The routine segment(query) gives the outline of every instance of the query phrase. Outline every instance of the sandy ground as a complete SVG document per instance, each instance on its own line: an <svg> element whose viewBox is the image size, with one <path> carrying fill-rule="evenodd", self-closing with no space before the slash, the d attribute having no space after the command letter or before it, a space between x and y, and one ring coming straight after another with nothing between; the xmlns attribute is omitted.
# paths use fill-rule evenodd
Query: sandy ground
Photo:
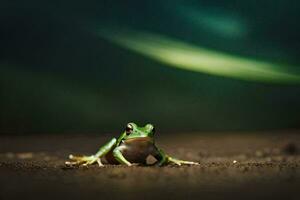
<svg viewBox="0 0 300 200"><path fill-rule="evenodd" d="M103 199L211 199L299 199L300 191L300 132L287 132L245 133L241 134L237 133L209 134L200 133L190 134L167 134L158 136L157 141L158 145L174 157L201 162L200 166L188 166L144 167L140 166L130 167L118 165L110 165L100 168L96 165L88 167L70 168L65 167L64 162L69 154L92 154L106 141L112 137L111 135L66 135L16 136L0 136L0 199L88 199L92 198Z"/></svg>

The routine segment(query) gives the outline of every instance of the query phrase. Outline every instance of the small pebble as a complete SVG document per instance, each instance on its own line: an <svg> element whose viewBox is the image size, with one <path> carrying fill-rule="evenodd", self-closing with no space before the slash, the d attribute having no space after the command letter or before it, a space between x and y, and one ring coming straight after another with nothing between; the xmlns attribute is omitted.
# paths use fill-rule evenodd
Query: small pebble
<svg viewBox="0 0 300 200"><path fill-rule="evenodd" d="M29 159L33 158L33 153L29 152L25 152L27 153L18 153L17 156L18 158L23 159Z"/></svg>
<svg viewBox="0 0 300 200"><path fill-rule="evenodd" d="M272 160L272 158L271 157L267 157L266 160L267 162L271 162Z"/></svg>
<svg viewBox="0 0 300 200"><path fill-rule="evenodd" d="M50 161L52 159L48 156L45 156L44 159L46 161Z"/></svg>
<svg viewBox="0 0 300 200"><path fill-rule="evenodd" d="M255 152L256 157L263 157L264 155L264 153L262 151L258 150Z"/></svg>

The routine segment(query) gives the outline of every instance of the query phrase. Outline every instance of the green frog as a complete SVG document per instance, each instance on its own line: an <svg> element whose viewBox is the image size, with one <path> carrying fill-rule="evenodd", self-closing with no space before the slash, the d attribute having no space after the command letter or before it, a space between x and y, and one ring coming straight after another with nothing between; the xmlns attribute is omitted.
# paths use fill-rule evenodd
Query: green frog
<svg viewBox="0 0 300 200"><path fill-rule="evenodd" d="M198 165L199 163L195 162L180 160L172 157L166 154L162 149L158 148L155 144L154 137L155 129L152 124L148 124L143 127L139 127L136 123L128 123L123 133L119 137L118 139L114 138L100 148L96 154L89 156L77 156L69 155L70 160L64 163L69 166L80 165L88 166L98 162L99 167L103 166L101 158L105 157L105 158L109 164L124 164L130 166L140 164L146 165L147 164L146 160L149 155L152 155L157 161L154 165L161 166L171 164L180 165L184 164L189 165Z"/></svg>

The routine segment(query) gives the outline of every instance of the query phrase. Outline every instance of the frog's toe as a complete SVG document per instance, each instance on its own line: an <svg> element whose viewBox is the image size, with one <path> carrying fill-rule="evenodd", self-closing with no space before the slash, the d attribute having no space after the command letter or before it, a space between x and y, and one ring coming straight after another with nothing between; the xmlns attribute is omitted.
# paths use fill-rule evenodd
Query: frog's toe
<svg viewBox="0 0 300 200"><path fill-rule="evenodd" d="M175 158L169 157L169 162L173 163L179 166L184 165L199 165L199 163L198 162L194 162L190 161L179 160Z"/></svg>
<svg viewBox="0 0 300 200"><path fill-rule="evenodd" d="M175 158L169 157L168 158L169 163L172 163L176 165L181 166L181 161Z"/></svg>
<svg viewBox="0 0 300 200"><path fill-rule="evenodd" d="M173 163L179 166L183 165L180 163L182 162L177 161L174 161Z"/></svg>
<svg viewBox="0 0 300 200"><path fill-rule="evenodd" d="M199 163L197 162L187 161L181 160L177 160L177 163L175 164L179 163L180 165L178 166L183 165L199 165Z"/></svg>
<svg viewBox="0 0 300 200"><path fill-rule="evenodd" d="M65 165L70 166L73 164L69 161L65 161Z"/></svg>
<svg viewBox="0 0 300 200"><path fill-rule="evenodd" d="M130 165L127 165L132 167L135 166L141 166L141 163L130 163Z"/></svg>
<svg viewBox="0 0 300 200"><path fill-rule="evenodd" d="M75 166L79 164L77 161L67 161L66 160L65 165L70 167Z"/></svg>
<svg viewBox="0 0 300 200"><path fill-rule="evenodd" d="M104 166L101 161L99 157L96 161L97 161L99 167L103 167Z"/></svg>
<svg viewBox="0 0 300 200"><path fill-rule="evenodd" d="M75 156L71 154L69 156L69 159L77 161L81 160L85 157L87 156Z"/></svg>
<svg viewBox="0 0 300 200"><path fill-rule="evenodd" d="M103 164L101 162L100 158L93 156L95 155L89 156L75 156L71 154L70 153L69 158L69 159L73 161L69 161L65 162L66 165L70 166L79 165L86 166L91 165L95 163L98 163L99 166L103 166Z"/></svg>
<svg viewBox="0 0 300 200"><path fill-rule="evenodd" d="M84 166L91 165L95 163L97 163L99 167L103 167L104 166L101 161L100 158L92 157L88 159L89 160L85 162L84 165Z"/></svg>
<svg viewBox="0 0 300 200"><path fill-rule="evenodd" d="M182 161L182 164L191 165L201 165L197 162L187 161Z"/></svg>

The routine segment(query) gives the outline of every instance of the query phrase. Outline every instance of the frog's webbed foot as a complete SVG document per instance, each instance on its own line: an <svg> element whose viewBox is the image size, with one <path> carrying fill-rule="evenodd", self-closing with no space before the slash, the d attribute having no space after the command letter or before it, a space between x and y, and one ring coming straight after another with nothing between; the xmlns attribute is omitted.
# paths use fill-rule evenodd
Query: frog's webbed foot
<svg viewBox="0 0 300 200"><path fill-rule="evenodd" d="M73 161L67 161L64 163L68 166L81 166L79 165L86 166L91 165L95 163L98 163L99 167L102 167L103 165L99 157L97 157L93 155L89 156L74 156L71 154L70 156L69 154L69 159Z"/></svg>
<svg viewBox="0 0 300 200"><path fill-rule="evenodd" d="M199 163L197 162L187 161L181 160L167 156L169 157L167 159L169 163L173 163L179 166L184 165L199 165Z"/></svg>

